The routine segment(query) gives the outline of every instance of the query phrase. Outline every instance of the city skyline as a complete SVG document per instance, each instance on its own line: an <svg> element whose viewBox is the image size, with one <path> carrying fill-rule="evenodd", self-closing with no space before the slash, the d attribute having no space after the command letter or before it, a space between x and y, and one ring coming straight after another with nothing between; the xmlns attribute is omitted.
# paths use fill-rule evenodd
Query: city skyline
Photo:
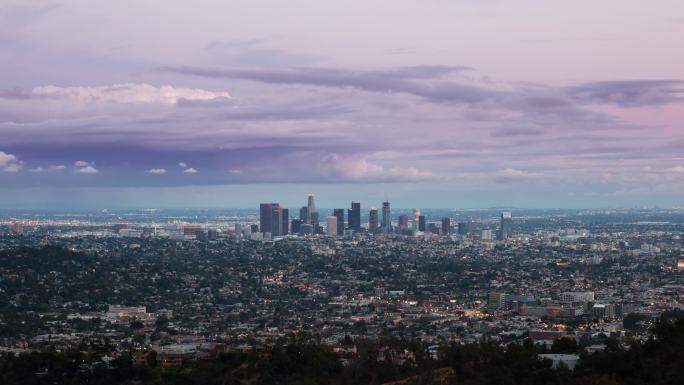
<svg viewBox="0 0 684 385"><path fill-rule="evenodd" d="M387 196L398 207L480 207L503 206L551 208L684 207L684 55L672 37L684 35L684 12L678 1L668 0L647 6L635 0L538 4L532 1L395 1L391 6L379 1L356 1L333 4L302 0L291 3L202 1L197 5L163 2L7 1L0 8L0 208L248 207L277 198L292 208L302 193L320 191L322 206L337 207L348 195L363 202L382 202Z"/></svg>

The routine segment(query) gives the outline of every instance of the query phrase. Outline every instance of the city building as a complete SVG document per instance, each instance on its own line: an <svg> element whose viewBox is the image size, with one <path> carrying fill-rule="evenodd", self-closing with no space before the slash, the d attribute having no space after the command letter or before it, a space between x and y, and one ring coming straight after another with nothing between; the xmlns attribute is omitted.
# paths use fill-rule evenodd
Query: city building
<svg viewBox="0 0 684 385"><path fill-rule="evenodd" d="M13 233L16 235L22 235L24 231L24 227L22 222L18 221L17 221L13 223Z"/></svg>
<svg viewBox="0 0 684 385"><path fill-rule="evenodd" d="M338 217L336 216L328 216L326 220L326 234L329 236L333 236L333 237L338 235L338 227L337 229Z"/></svg>
<svg viewBox="0 0 684 385"><path fill-rule="evenodd" d="M504 310L508 309L509 303L509 294L504 293L491 292L493 293L489 293L488 300L488 308L491 310Z"/></svg>
<svg viewBox="0 0 684 385"><path fill-rule="evenodd" d="M308 219L306 223L313 224L314 224L313 217L314 213L317 213L314 194L308 194L307 203L307 219ZM318 221L318 217L316 217L316 224Z"/></svg>
<svg viewBox="0 0 684 385"><path fill-rule="evenodd" d="M300 219L293 219L291 223L291 233L294 234L299 234L301 231L301 226L304 222Z"/></svg>
<svg viewBox="0 0 684 385"><path fill-rule="evenodd" d="M361 230L361 203L357 201L353 201L351 204L351 209L348 210L348 227L352 230L357 231L357 232Z"/></svg>
<svg viewBox="0 0 684 385"><path fill-rule="evenodd" d="M512 212L502 212L501 215L500 227L498 233L498 239L503 240L507 239L511 235L512 219Z"/></svg>
<svg viewBox="0 0 684 385"><path fill-rule="evenodd" d="M467 236L470 232L470 222L468 221L461 221L463 222L458 222L458 231L457 229L458 235L464 236Z"/></svg>
<svg viewBox="0 0 684 385"><path fill-rule="evenodd" d="M489 241L493 240L493 233L491 229L483 229L481 232L481 239L484 241Z"/></svg>
<svg viewBox="0 0 684 385"><path fill-rule="evenodd" d="M413 218L412 229L415 235L419 230L420 214L420 208L414 208L413 211Z"/></svg>
<svg viewBox="0 0 684 385"><path fill-rule="evenodd" d="M374 234L378 232L379 226L378 210L375 208L371 208L369 212L369 232Z"/></svg>
<svg viewBox="0 0 684 385"><path fill-rule="evenodd" d="M272 229L272 208L274 204L270 203L260 203L260 219L259 228L260 232L265 233L271 233Z"/></svg>
<svg viewBox="0 0 684 385"><path fill-rule="evenodd" d="M280 211L280 230L279 235L288 235L289 231L289 209L285 208L281 208Z"/></svg>
<svg viewBox="0 0 684 385"><path fill-rule="evenodd" d="M425 232L426 230L426 216L424 215L419 215L418 220L418 231Z"/></svg>
<svg viewBox="0 0 684 385"><path fill-rule="evenodd" d="M345 226L344 225L344 209L334 209L333 212L333 216L337 217L337 222L336 226L337 230L337 235L343 235L344 233Z"/></svg>
<svg viewBox="0 0 684 385"><path fill-rule="evenodd" d="M302 206L300 209L299 219L303 222L301 223L309 223L309 219L308 210L307 206Z"/></svg>
<svg viewBox="0 0 684 385"><path fill-rule="evenodd" d="M442 234L447 235L451 234L451 222L450 218L446 217L444 217L443 219L442 217L441 224Z"/></svg>
<svg viewBox="0 0 684 385"><path fill-rule="evenodd" d="M388 234L392 232L390 203L389 201L385 201L382 205L382 220L381 225L382 231L384 234Z"/></svg>

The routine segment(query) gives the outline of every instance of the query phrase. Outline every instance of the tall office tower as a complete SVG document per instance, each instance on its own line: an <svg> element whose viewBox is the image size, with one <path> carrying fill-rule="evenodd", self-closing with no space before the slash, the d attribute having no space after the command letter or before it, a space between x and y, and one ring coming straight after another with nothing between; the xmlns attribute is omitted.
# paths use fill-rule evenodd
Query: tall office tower
<svg viewBox="0 0 684 385"><path fill-rule="evenodd" d="M250 234L255 234L259 232L259 226L255 224L251 224L253 225L250 225Z"/></svg>
<svg viewBox="0 0 684 385"><path fill-rule="evenodd" d="M308 194L307 208L307 212L309 221L306 223L311 223L312 225L312 221L311 218L316 211L315 200L314 194Z"/></svg>
<svg viewBox="0 0 684 385"><path fill-rule="evenodd" d="M260 203L260 218L259 231L263 233L271 233L272 229L272 215L273 217L272 210L273 204L269 203Z"/></svg>
<svg viewBox="0 0 684 385"><path fill-rule="evenodd" d="M18 221L17 221L13 223L13 233L16 235L22 235L24 231L23 224L22 222Z"/></svg>
<svg viewBox="0 0 684 385"><path fill-rule="evenodd" d="M375 208L371 208L369 212L369 232L374 234L377 233L378 229L378 210Z"/></svg>
<svg viewBox="0 0 684 385"><path fill-rule="evenodd" d="M501 212L501 220L499 232L499 240L503 240L508 238L511 234L512 220L512 212Z"/></svg>
<svg viewBox="0 0 684 385"><path fill-rule="evenodd" d="M293 219L291 223L291 233L294 234L299 234L301 230L301 226L303 223L304 222L300 219Z"/></svg>
<svg viewBox="0 0 684 385"><path fill-rule="evenodd" d="M391 213L390 204L388 201L384 201L382 205L382 220L381 224L382 230L383 233L387 234L391 233Z"/></svg>
<svg viewBox="0 0 684 385"><path fill-rule="evenodd" d="M469 234L470 230L470 221L465 221L463 222L459 222L458 225L458 234L463 236L467 236Z"/></svg>
<svg viewBox="0 0 684 385"><path fill-rule="evenodd" d="M334 209L333 214L337 219L337 235L343 235L344 233L344 209Z"/></svg>
<svg viewBox="0 0 684 385"><path fill-rule="evenodd" d="M419 230L420 212L420 208L414 208L413 211L413 216L414 216L412 225L412 229L414 233L417 233Z"/></svg>
<svg viewBox="0 0 684 385"><path fill-rule="evenodd" d="M282 217L281 209L277 203L273 203L271 209L272 216L271 225L272 225L271 230L271 236L273 237L282 235L282 231L281 227L282 223L281 215Z"/></svg>
<svg viewBox="0 0 684 385"><path fill-rule="evenodd" d="M426 216L424 215L420 215L418 219L418 231L426 232Z"/></svg>
<svg viewBox="0 0 684 385"><path fill-rule="evenodd" d="M289 231L289 209L285 208L281 208L280 211L281 222L280 231L280 235L288 235Z"/></svg>
<svg viewBox="0 0 684 385"><path fill-rule="evenodd" d="M326 234L329 236L337 236L337 225L338 217L334 216L328 216L326 220L326 226L327 224L326 230Z"/></svg>
<svg viewBox="0 0 684 385"><path fill-rule="evenodd" d="M401 231L404 231L408 229L408 216L406 215L400 215L398 218L398 226Z"/></svg>
<svg viewBox="0 0 684 385"><path fill-rule="evenodd" d="M357 232L361 230L361 206L360 202L356 201L351 201L351 209L348 210L348 228Z"/></svg>
<svg viewBox="0 0 684 385"><path fill-rule="evenodd" d="M451 234L451 223L450 218L446 217L445 217L441 219L442 227L442 234L446 235Z"/></svg>
<svg viewBox="0 0 684 385"><path fill-rule="evenodd" d="M310 219L310 223L313 227L314 229L314 233L315 233L319 232L317 230L319 227L319 213L317 212L313 212L309 214Z"/></svg>
<svg viewBox="0 0 684 385"><path fill-rule="evenodd" d="M300 209L299 219L303 222L301 223L308 223L309 218L308 213L308 209L306 206L302 206Z"/></svg>

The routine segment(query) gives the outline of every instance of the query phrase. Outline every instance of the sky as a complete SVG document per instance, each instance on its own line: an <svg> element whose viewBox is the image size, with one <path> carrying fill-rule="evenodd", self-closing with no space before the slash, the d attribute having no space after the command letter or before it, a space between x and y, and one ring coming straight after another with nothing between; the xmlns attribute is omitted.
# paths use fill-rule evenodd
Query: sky
<svg viewBox="0 0 684 385"><path fill-rule="evenodd" d="M638 1L624 0L545 2L534 0L355 0L339 1L301 0L196 0L191 2L171 0L0 0L0 208L257 207L260 202L278 202L294 208L306 203L306 193L315 193L320 207L346 207L351 200L361 200L365 206L377 206L386 198L396 207L455 208L505 206L537 208L684 207L684 4L679 0Z"/></svg>

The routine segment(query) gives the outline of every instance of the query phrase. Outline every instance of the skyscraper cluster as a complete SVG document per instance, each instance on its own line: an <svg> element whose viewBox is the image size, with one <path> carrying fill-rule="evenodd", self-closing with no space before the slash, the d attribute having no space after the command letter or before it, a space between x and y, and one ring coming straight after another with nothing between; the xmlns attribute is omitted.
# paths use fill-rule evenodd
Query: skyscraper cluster
<svg viewBox="0 0 684 385"><path fill-rule="evenodd" d="M426 216L421 214L421 209L413 208L413 216L402 214L397 217L396 226L393 226L390 202L385 200L380 211L376 208L370 208L368 215L368 227L362 226L361 203L357 201L352 201L349 209L337 208L333 209L331 214L323 219L321 225L314 194L308 194L306 205L299 208L299 217L294 219L290 222L288 209L281 207L279 203L261 203L260 208L260 221L259 230L263 235L265 239L292 234L306 235L323 234L330 236L340 236L356 233L365 233L386 235L393 234L407 235L428 234L439 234L447 236L454 234L465 238L472 233L472 224L470 220L453 223L450 217L442 217L441 222L427 222ZM496 238L503 241L511 236L512 217L511 212L503 212L496 233ZM482 238L491 238L491 235L484 230ZM345 210L347 214L345 222Z"/></svg>
<svg viewBox="0 0 684 385"><path fill-rule="evenodd" d="M283 236L289 234L289 210L286 208L281 208L278 203L262 203L260 206L260 222L259 229L264 235L264 237L268 237Z"/></svg>

